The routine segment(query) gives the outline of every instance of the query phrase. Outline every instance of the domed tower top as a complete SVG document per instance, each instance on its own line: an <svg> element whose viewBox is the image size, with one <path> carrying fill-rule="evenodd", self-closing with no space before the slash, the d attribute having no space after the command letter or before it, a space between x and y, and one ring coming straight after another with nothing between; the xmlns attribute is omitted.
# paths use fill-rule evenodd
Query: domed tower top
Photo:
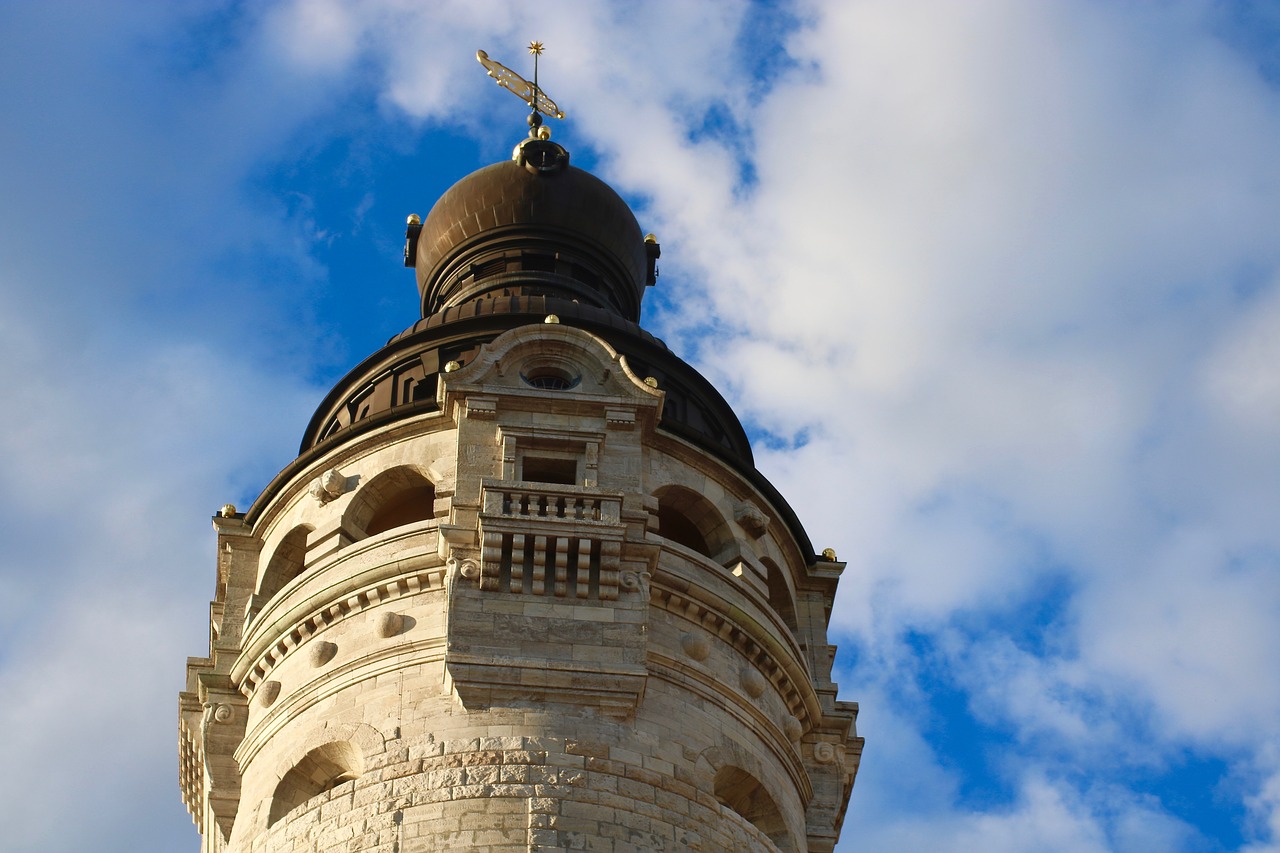
<svg viewBox="0 0 1280 853"><path fill-rule="evenodd" d="M537 41L529 46L535 58L535 78L532 84L478 50L477 57L494 79L530 105L529 137L516 146L510 161L485 167L460 180L438 200L424 222L410 216L406 235L405 266L415 267L423 318L475 301L509 297L553 297L602 309L633 323L638 322L643 291L655 282L659 247L653 235L644 236L627 203L603 181L570 165L568 150L550 139L550 130L542 123L543 112L561 119L565 115L537 84L536 60L543 48Z"/></svg>
<svg viewBox="0 0 1280 853"><path fill-rule="evenodd" d="M421 226L410 220L405 265L415 266L423 318L473 300L515 296L556 296L609 310L630 321L638 322L644 289L655 282L659 246L652 237L645 238L630 208L614 190L590 173L570 165L568 151L549 139L544 126L516 147L512 160L487 166L460 180L439 199Z"/></svg>
<svg viewBox="0 0 1280 853"><path fill-rule="evenodd" d="M537 87L508 71L506 79L537 106L514 160L481 170L454 185L424 222L411 220L406 262L416 268L424 316L350 371L319 404L299 453L242 514L228 505L215 520L218 560L207 657L190 658L179 713L181 788L210 853L284 849L324 850L465 847L512 851L611 846L620 837L643 849L831 851L837 839L861 752L854 704L838 701L826 628L842 566L829 551L819 558L790 507L753 464L748 439L733 411L706 379L634 322L658 252L619 197L599 180L568 165L568 154L542 131L540 114L559 114Z"/></svg>
<svg viewBox="0 0 1280 853"><path fill-rule="evenodd" d="M531 106L528 137L517 145L510 160L479 169L455 183L435 204L425 219L409 216L404 262L416 272L421 318L350 372L324 399L304 434L299 462L382 424L436 408L443 374L473 362L487 344L508 330L534 323L562 322L595 334L626 358L631 369L663 389L662 428L727 459L756 477L749 440L733 410L709 382L639 325L643 292L655 282L660 249L653 235L645 236L626 202L602 180L570 164L566 148L551 140L543 115L563 118L563 112L536 86L480 53L478 57L495 79Z"/></svg>

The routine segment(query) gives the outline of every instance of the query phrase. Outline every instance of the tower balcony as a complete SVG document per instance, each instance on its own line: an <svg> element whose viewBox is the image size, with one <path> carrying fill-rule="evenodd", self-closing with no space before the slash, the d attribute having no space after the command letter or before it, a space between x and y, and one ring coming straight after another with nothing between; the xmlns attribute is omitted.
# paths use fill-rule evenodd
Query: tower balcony
<svg viewBox="0 0 1280 853"><path fill-rule="evenodd" d="M622 582L626 526L622 518L623 495L572 485L488 479L482 481L480 523L481 559L479 584L455 586L451 594L447 667L455 689L467 707L534 702L583 705L622 717L633 714L645 688L645 628L649 600L639 584Z"/></svg>
<svg viewBox="0 0 1280 853"><path fill-rule="evenodd" d="M482 549L481 590L611 602L618 598L621 552L626 529L621 520L622 495L563 484L487 480L483 481L480 524Z"/></svg>

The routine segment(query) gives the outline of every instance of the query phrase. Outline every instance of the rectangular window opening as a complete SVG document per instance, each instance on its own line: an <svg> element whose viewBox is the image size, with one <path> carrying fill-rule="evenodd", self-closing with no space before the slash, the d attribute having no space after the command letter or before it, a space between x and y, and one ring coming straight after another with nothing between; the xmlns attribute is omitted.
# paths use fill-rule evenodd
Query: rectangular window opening
<svg viewBox="0 0 1280 853"><path fill-rule="evenodd" d="M566 485L577 485L577 460L573 458L567 458L532 456L525 455L522 461L521 481Z"/></svg>

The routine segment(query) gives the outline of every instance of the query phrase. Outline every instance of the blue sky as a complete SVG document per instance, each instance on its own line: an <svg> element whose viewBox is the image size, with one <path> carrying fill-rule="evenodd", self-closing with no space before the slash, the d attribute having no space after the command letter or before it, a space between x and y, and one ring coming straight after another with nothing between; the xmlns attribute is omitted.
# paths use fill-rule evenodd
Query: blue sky
<svg viewBox="0 0 1280 853"><path fill-rule="evenodd" d="M1267 3L837 0L784 3L208 2L0 3L0 382L10 409L0 428L0 727L14 734L0 740L0 819L11 851L196 851L199 843L176 791L176 701L185 657L204 650L215 560L208 517L227 500L244 506L293 455L311 410L334 379L417 317L412 274L399 265L405 214L423 213L456 178L506 156L523 131L520 104L484 76L475 49L523 70L528 39L547 43L541 82L569 115L553 129L575 160L616 186L663 244L662 279L649 298L645 322L724 390L755 436L759 463L804 519L815 542L849 563L833 619L843 697L860 701L867 747L839 849L847 851L1280 851L1280 64L1280 13Z"/></svg>

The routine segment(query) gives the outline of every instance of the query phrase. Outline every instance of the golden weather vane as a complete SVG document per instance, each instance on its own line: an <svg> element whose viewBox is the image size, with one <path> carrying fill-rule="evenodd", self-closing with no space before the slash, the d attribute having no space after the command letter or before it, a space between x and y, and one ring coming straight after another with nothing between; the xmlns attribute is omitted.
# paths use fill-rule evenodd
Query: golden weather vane
<svg viewBox="0 0 1280 853"><path fill-rule="evenodd" d="M531 83L514 71L490 58L484 50L478 50L476 54L478 61L485 67L488 74L500 86L510 91L531 107L532 113L530 117L530 126L535 127L541 124L541 115L548 115L563 120L565 115L551 98L543 92L537 82L538 76L538 60L544 49L543 43L533 40L527 48L534 57L534 82Z"/></svg>

